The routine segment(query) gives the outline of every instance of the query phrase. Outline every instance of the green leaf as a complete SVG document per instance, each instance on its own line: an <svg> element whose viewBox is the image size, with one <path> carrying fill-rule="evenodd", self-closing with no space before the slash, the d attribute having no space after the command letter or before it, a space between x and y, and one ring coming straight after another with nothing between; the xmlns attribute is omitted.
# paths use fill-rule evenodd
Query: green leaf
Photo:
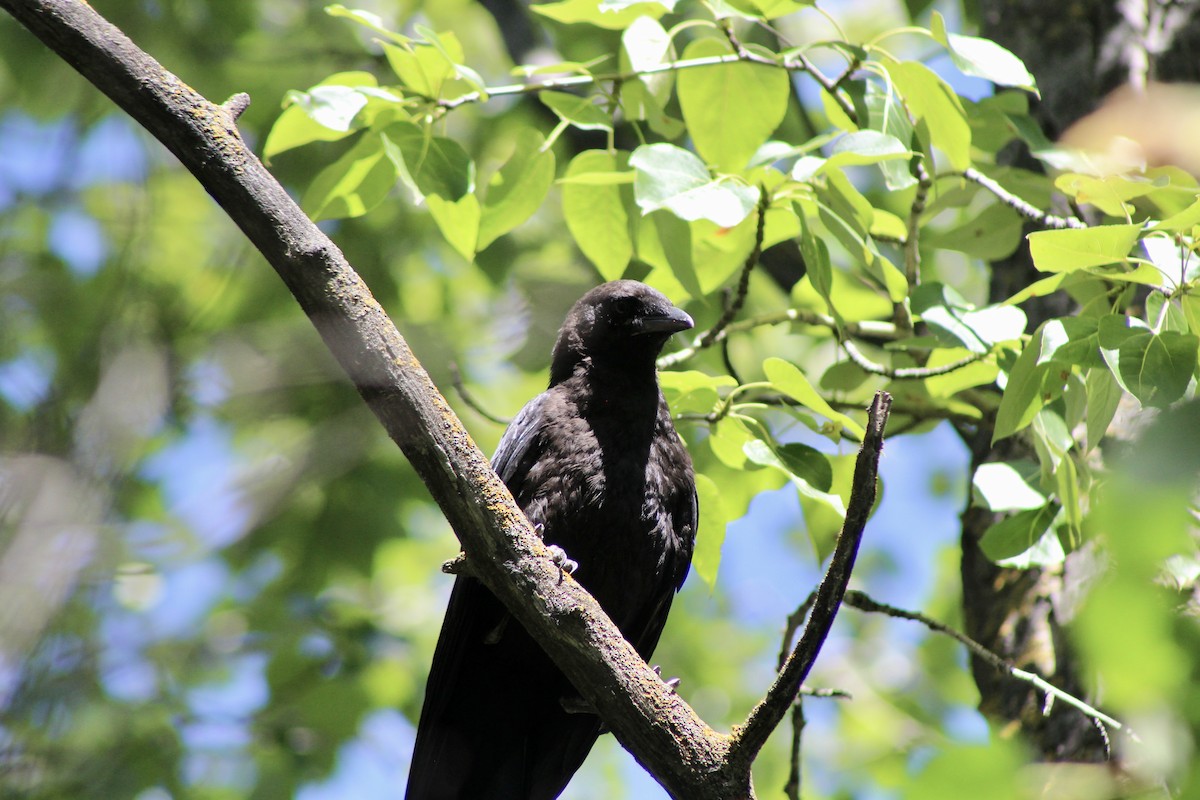
<svg viewBox="0 0 1200 800"><path fill-rule="evenodd" d="M475 164L457 140L432 136L430 131L408 122L398 122L387 126L381 133L382 137L394 147L393 154L398 154L401 178L418 200L435 194L445 200L456 201L475 190Z"/></svg>
<svg viewBox="0 0 1200 800"><path fill-rule="evenodd" d="M1198 200L1185 209L1153 225L1151 229L1165 231L1172 233L1190 232L1192 228L1200 224L1200 200Z"/></svg>
<svg viewBox="0 0 1200 800"><path fill-rule="evenodd" d="M1058 273L1124 262L1138 239L1142 226L1136 224L1097 226L1085 229L1065 229L1040 231L1027 234L1030 250L1035 266L1039 271Z"/></svg>
<svg viewBox="0 0 1200 800"><path fill-rule="evenodd" d="M631 169L617 172L583 172L576 174L570 174L558 179L558 184L569 184L594 186L631 185L635 182L636 172Z"/></svg>
<svg viewBox="0 0 1200 800"><path fill-rule="evenodd" d="M911 115L925 126L928 132L929 144L944 153L954 170L963 170L970 165L971 131L962 105L957 96L947 83L922 64L915 62L886 62L885 67Z"/></svg>
<svg viewBox="0 0 1200 800"><path fill-rule="evenodd" d="M1043 507L1048 499L1039 491L1030 485L1029 479L1038 477L1038 466L1030 462L991 462L980 465L972 479L972 486L980 505L992 511L1003 511L1037 509Z"/></svg>
<svg viewBox="0 0 1200 800"><path fill-rule="evenodd" d="M549 19L565 24L584 23L608 30L624 30L640 17L647 16L657 19L662 17L669 9L661 2L639 2L615 6L591 0L563 0L560 2L531 5L530 10Z"/></svg>
<svg viewBox="0 0 1200 800"><path fill-rule="evenodd" d="M1000 260L1012 254L1020 244L1023 232L1023 221L1012 209L1002 203L993 203L979 212L969 212L959 225L944 231L934 230L922 231L922 244L934 249L954 250L977 258L989 260Z"/></svg>
<svg viewBox="0 0 1200 800"><path fill-rule="evenodd" d="M1159 184L1139 176L1129 176L1121 175L1098 177L1074 173L1066 173L1056 177L1054 183L1057 188L1080 204L1090 204L1113 217L1127 217L1134 211L1134 207L1126 201L1142 197L1160 188Z"/></svg>
<svg viewBox="0 0 1200 800"><path fill-rule="evenodd" d="M1045 324L1042 351L1043 358L1051 356L1058 360L1083 367L1103 366L1104 362L1101 352L1099 332L1099 319L1092 317L1064 317L1050 320Z"/></svg>
<svg viewBox="0 0 1200 800"><path fill-rule="evenodd" d="M375 77L367 72L343 72L331 76L306 92L292 92L288 94L287 106L272 127L264 144L263 157L268 161L274 156L290 149L314 142L339 140L362 127L357 118L359 113L368 103L368 95L361 91L361 87L372 88L378 86Z"/></svg>
<svg viewBox="0 0 1200 800"><path fill-rule="evenodd" d="M736 386L736 381L728 375L710 376L703 372L692 370L660 372L659 381L664 397L673 414L707 414L713 412L720 400L719 389Z"/></svg>
<svg viewBox="0 0 1200 800"><path fill-rule="evenodd" d="M1052 294L1061 287L1069 273L1057 273L1048 277L1038 280L1019 291L1003 303L1007 305L1018 305L1033 297L1044 297Z"/></svg>
<svg viewBox="0 0 1200 800"><path fill-rule="evenodd" d="M562 205L566 224L580 249L595 266L606 281L620 278L633 255L637 213L632 187L627 184L593 184L564 182L562 189ZM629 153L622 151L611 153L600 150L590 150L578 154L567 167L566 176L619 173L628 171Z"/></svg>
<svg viewBox="0 0 1200 800"><path fill-rule="evenodd" d="M906 111L893 93L883 90L875 83L871 81L866 88L864 104L868 112L868 122L869 128L891 136L908 147L913 140L914 127ZM878 165L884 176L886 187L892 191L901 191L916 184L917 180L911 173L910 164L906 161L884 160Z"/></svg>
<svg viewBox="0 0 1200 800"><path fill-rule="evenodd" d="M319 220L360 216L370 211L383 201L396 183L398 168L381 135L367 133L349 150L334 162L317 174L303 197L302 206L314 220Z"/></svg>
<svg viewBox="0 0 1200 800"><path fill-rule="evenodd" d="M856 458L854 454L826 456L832 472L832 479L829 492L823 495L801 492L799 497L806 530L818 561L822 561L832 553L845 519L845 508L851 494ZM874 509L878 507L883 495L883 484L881 480Z"/></svg>
<svg viewBox="0 0 1200 800"><path fill-rule="evenodd" d="M884 161L895 160L907 161L913 154L904 143L892 135L872 130L862 130L845 134L837 139L831 147L829 157L822 167L822 171L835 167L874 164Z"/></svg>
<svg viewBox="0 0 1200 800"><path fill-rule="evenodd" d="M1170 331L1157 334L1138 333L1127 338L1118 348L1119 373L1125 386L1143 405L1164 408L1182 397L1197 366L1197 356L1200 340L1196 335Z"/></svg>
<svg viewBox="0 0 1200 800"><path fill-rule="evenodd" d="M841 324L841 319L833 301L833 270L828 248L819 237L814 236L806 220L806 216L802 208L796 205L796 214L801 225L800 247L808 278L812 286L825 302L829 313Z"/></svg>
<svg viewBox="0 0 1200 800"><path fill-rule="evenodd" d="M995 563L1014 568L1027 568L1035 566L1050 566L1064 561L1065 553L1057 536L1050 527L1062 507L1056 502L1050 502L1041 507L1019 512L989 527L980 539L980 546L986 556Z"/></svg>
<svg viewBox="0 0 1200 800"><path fill-rule="evenodd" d="M704 163L691 152L670 144L641 145L630 157L629 162L637 171L634 188L637 205L646 213L662 208L668 209L682 219L690 221L706 219L726 228L733 228L753 211L759 200L759 189L728 179L712 180Z"/></svg>
<svg viewBox="0 0 1200 800"><path fill-rule="evenodd" d="M636 253L638 258L654 267L664 269L671 273L691 297L702 300L707 294L696 271L693 259L692 226L670 211L660 210L642 217L637 228Z"/></svg>
<svg viewBox="0 0 1200 800"><path fill-rule="evenodd" d="M768 379L777 390L787 395L804 406L829 419L836 429L844 428L860 440L865 434L863 427L850 417L835 410L823 399L799 369L789 362L777 357L770 357L763 362L763 369Z"/></svg>
<svg viewBox="0 0 1200 800"><path fill-rule="evenodd" d="M1082 513L1078 472L1073 458L1065 454L1054 473L1056 492L1063 509L1064 531L1059 537L1061 545L1064 535L1068 541L1064 549L1068 552L1072 552L1078 548L1082 539Z"/></svg>
<svg viewBox="0 0 1200 800"><path fill-rule="evenodd" d="M992 439L993 443L1013 434L1029 425L1038 412L1048 403L1060 396L1071 367L1069 363L1052 358L1052 353L1043 356L1043 345L1046 323L1037 329L1009 372L998 410Z"/></svg>
<svg viewBox="0 0 1200 800"><path fill-rule="evenodd" d="M447 241L468 261L473 260L477 250L478 236L480 227L481 211L478 199L475 194L468 194L454 201L435 194L430 194L425 199L433 218Z"/></svg>
<svg viewBox="0 0 1200 800"><path fill-rule="evenodd" d="M1024 312L1014 306L997 305L977 310L950 287L934 282L921 284L912 294L912 308L944 344L964 347L973 352L981 354L988 352L992 346L1001 342L1017 340L1023 335L1027 321Z"/></svg>
<svg viewBox="0 0 1200 800"><path fill-rule="evenodd" d="M813 489L822 493L828 492L832 485L833 474L828 458L817 450L801 443L776 444L760 439L755 439L745 444L743 448L748 458L753 462L762 466L771 466L785 471L792 480L803 482L807 489ZM842 507L842 503L838 502L834 506Z"/></svg>
<svg viewBox="0 0 1200 800"><path fill-rule="evenodd" d="M712 428L707 441L714 455L725 465L736 470L745 469L749 461L744 449L746 444L758 438L748 428L742 420L728 416L719 420Z"/></svg>
<svg viewBox="0 0 1200 800"><path fill-rule="evenodd" d="M957 800L961 795L965 778L972 784L971 800L1011 800L1029 795L1024 788L1023 777L1029 758L1022 743L998 736L991 736L984 745L958 743L947 737L945 741L930 747L930 759L922 765L905 772L901 790L894 795L901 800ZM943 682L937 679L931 684L943 693L949 689Z"/></svg>
<svg viewBox="0 0 1200 800"><path fill-rule="evenodd" d="M1088 371L1086 379L1087 401L1086 420L1087 452L1100 443L1114 417L1123 394L1122 389L1108 368L1095 368Z"/></svg>
<svg viewBox="0 0 1200 800"><path fill-rule="evenodd" d="M674 59L674 50L670 36L660 23L650 17L640 17L623 32L620 66L623 73L641 73L647 70L652 70ZM620 86L621 106L629 118L644 120L664 116L663 108L671 98L674 77L671 72L664 71L648 75L642 75L622 82Z"/></svg>
<svg viewBox="0 0 1200 800"><path fill-rule="evenodd" d="M390 30L384 26L382 18L374 13L359 9L349 9L340 4L332 4L324 8L325 13L333 17L339 17L349 19L370 30L395 42L409 42L409 38Z"/></svg>
<svg viewBox="0 0 1200 800"><path fill-rule="evenodd" d="M454 94L447 85L457 77L454 66L438 49L423 43L407 44L400 46L383 41L382 47L389 64L406 92L430 98L442 98L446 94Z"/></svg>
<svg viewBox="0 0 1200 800"><path fill-rule="evenodd" d="M477 248L481 251L500 236L516 228L536 212L541 205L554 180L555 159L552 151L542 149L544 140L540 133L531 129L524 129L518 133L515 150L507 162L489 181L481 215Z"/></svg>
<svg viewBox="0 0 1200 800"><path fill-rule="evenodd" d="M613 123L610 115L594 102L591 96L580 96L563 92L546 90L538 93L539 100L563 120L580 129L587 130L612 130Z"/></svg>
<svg viewBox="0 0 1200 800"><path fill-rule="evenodd" d="M807 446L797 443L779 445L755 438L744 445L746 456L752 463L776 469L786 475L799 493L814 546L822 558L840 529L846 514L845 502L841 494L831 492L834 481L834 468L830 458ZM823 520L825 531L820 532L813 530L815 520ZM822 535L830 528L834 536Z"/></svg>
<svg viewBox="0 0 1200 800"><path fill-rule="evenodd" d="M718 171L732 173L740 171L783 120L790 94L790 80L786 70L741 62L684 70L677 75L677 94L687 129L697 152ZM728 55L732 52L728 44L714 37L694 40L685 50L683 58L688 59Z"/></svg>
<svg viewBox="0 0 1200 800"><path fill-rule="evenodd" d="M454 77L466 84L467 88L475 91L484 92L487 86L481 75L464 64L465 54L461 44L454 33L449 31L440 33L417 23L414 27L416 32L420 34L427 44L439 52L450 68Z"/></svg>
<svg viewBox="0 0 1200 800"><path fill-rule="evenodd" d="M711 0L710 5L714 15L718 20L732 17L750 20L770 20L786 16L804 8L814 6L814 0Z"/></svg>
<svg viewBox="0 0 1200 800"><path fill-rule="evenodd" d="M1021 60L1008 50L991 40L947 32L944 19L940 12L934 11L931 22L931 30L934 38L947 48L953 62L963 74L985 79L1000 85L1024 89L1037 94L1036 82Z"/></svg>
<svg viewBox="0 0 1200 800"><path fill-rule="evenodd" d="M711 590L715 585L721 559L721 552L727 530L728 516L723 501L721 492L714 481L706 475L698 473L695 477L697 500L700 511L700 517L692 561L692 565L698 575Z"/></svg>

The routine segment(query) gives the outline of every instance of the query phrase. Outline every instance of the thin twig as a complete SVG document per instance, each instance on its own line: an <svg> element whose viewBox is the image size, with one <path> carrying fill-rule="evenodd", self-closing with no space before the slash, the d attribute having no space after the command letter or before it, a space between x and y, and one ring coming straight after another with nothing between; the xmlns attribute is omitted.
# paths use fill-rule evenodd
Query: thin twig
<svg viewBox="0 0 1200 800"><path fill-rule="evenodd" d="M797 633L801 628L816 598L816 593L814 589L809 595L787 618L781 644L781 648L777 660L776 672L782 670L793 647L793 642Z"/></svg>
<svg viewBox="0 0 1200 800"><path fill-rule="evenodd" d="M549 79L532 83L514 84L490 87L466 93L455 98L439 98L409 93L431 103L442 112L448 112L464 105L485 101L493 97L532 94L548 90L562 90L609 82L619 83L653 75L690 69L742 62L782 69L792 72L806 72L826 91L852 121L857 122L857 113L851 103L837 91L857 65L853 64L836 79L831 79L814 66L809 59L800 52L790 57L774 58L749 50L743 46L736 52L720 55L677 60L626 72L574 75Z"/></svg>
<svg viewBox="0 0 1200 800"><path fill-rule="evenodd" d="M959 174L964 178L973 182L986 189L1007 205L1023 216L1046 228L1057 229L1074 228L1078 229L1087 228L1087 224L1075 217L1063 217L1047 213L1005 189L1000 183L969 166Z"/></svg>
<svg viewBox="0 0 1200 800"><path fill-rule="evenodd" d="M803 710L803 703L801 698L797 698L792 710L792 737L788 778L784 786L785 795L791 800L800 800L801 794L801 760L803 731L806 726L806 720Z"/></svg>
<svg viewBox="0 0 1200 800"><path fill-rule="evenodd" d="M1033 686L1044 693L1049 704L1051 698L1065 703L1080 711L1090 718L1116 730L1123 732L1135 741L1140 741L1134 732L1126 725L1107 715L1080 699L1051 684L1039 675L1018 668L969 637L946 625L917 612L908 611L876 601L861 591L851 590L846 592L843 601L846 605L866 612L881 613L891 617L918 622L933 631L950 637L962 644L973 654L996 669Z"/></svg>
<svg viewBox="0 0 1200 800"><path fill-rule="evenodd" d="M719 347L723 365L728 373L739 385L743 383L742 379L733 363L729 350L729 338L723 337Z"/></svg>
<svg viewBox="0 0 1200 800"><path fill-rule="evenodd" d="M826 573L817 591L810 617L803 634L761 702L752 710L744 725L734 731L728 756L729 763L749 766L792 705L828 635L850 578L865 527L876 497L878 465L883 443L883 433L891 406L891 396L881 391L876 393L870 408L863 443L858 455L845 520Z"/></svg>
<svg viewBox="0 0 1200 800"><path fill-rule="evenodd" d="M449 367L452 384L457 393L465 404L479 415L491 422L505 426L509 424L512 420L497 416L486 410L469 391L465 384L457 362L451 361Z"/></svg>
<svg viewBox="0 0 1200 800"><path fill-rule="evenodd" d="M798 323L825 327L834 330L838 330L838 322L831 316L807 309L791 308L746 320L731 323L706 342L703 336L699 337L689 346L663 356L656 362L660 370L675 366L692 358L701 350L721 341L731 334L743 332L759 327L790 323ZM891 340L901 339L904 333L900 332L892 322L867 320L858 322L845 322L841 329L848 335L864 338Z"/></svg>
<svg viewBox="0 0 1200 800"><path fill-rule="evenodd" d="M986 357L987 353L975 353L949 364L933 367L912 367L892 368L870 360L850 339L844 339L841 343L850 360L866 372L883 376L898 380L917 380L949 374L975 363Z"/></svg>
<svg viewBox="0 0 1200 800"><path fill-rule="evenodd" d="M743 307L748 292L750 275L761 256L765 225L765 216L770 203L769 195L764 187L760 187L760 197L757 210L758 214L754 243L751 251L744 262L737 287L731 302L726 306L716 324L698 338L696 347L705 348L711 346L736 317Z"/></svg>
<svg viewBox="0 0 1200 800"><path fill-rule="evenodd" d="M790 64L789 69L807 72L830 96L836 102L847 117L856 124L858 120L857 113L852 104L838 92L838 87L847 77L856 65L852 63L851 68L834 80L828 78L801 52L796 52L791 59L786 59L781 63ZM750 51L743 45L733 29L730 19L726 17L721 24L722 31L737 55L744 61L767 65L779 66L780 63Z"/></svg>
<svg viewBox="0 0 1200 800"><path fill-rule="evenodd" d="M920 282L920 270L921 262L919 233L920 219L925 210L929 191L932 185L932 181L921 159L914 160L914 169L917 179L916 189L906 223L906 233L904 247L905 274L908 287L908 298L913 292ZM897 326L902 329L912 330L911 313L905 301L895 304L894 310Z"/></svg>

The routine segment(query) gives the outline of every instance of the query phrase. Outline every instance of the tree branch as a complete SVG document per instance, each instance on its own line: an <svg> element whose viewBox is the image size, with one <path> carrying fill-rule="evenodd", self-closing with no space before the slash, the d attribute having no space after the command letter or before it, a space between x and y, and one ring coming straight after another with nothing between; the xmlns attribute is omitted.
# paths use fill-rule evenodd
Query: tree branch
<svg viewBox="0 0 1200 800"><path fill-rule="evenodd" d="M988 353L975 353L952 363L935 367L907 367L893 368L872 361L847 337L840 343L850 360L861 369L866 372L883 376L898 380L919 380L949 374L975 363L987 357Z"/></svg>
<svg viewBox="0 0 1200 800"><path fill-rule="evenodd" d="M763 700L752 710L744 726L735 730L729 754L730 763L750 765L768 738L790 709L830 630L850 578L864 530L875 501L878 465L883 443L883 435L891 405L891 395L880 390L876 394L869 411L866 433L857 460L845 521L828 568L814 599L809 620L799 641L789 656Z"/></svg>
<svg viewBox="0 0 1200 800"><path fill-rule="evenodd" d="M992 193L1002 202L1015 210L1024 217L1046 228L1054 229L1077 228L1081 229L1089 226L1075 217L1062 217L1047 213L1005 189L1001 184L970 166L960 173L962 177L975 183Z"/></svg>
<svg viewBox="0 0 1200 800"><path fill-rule="evenodd" d="M701 350L725 340L729 335L760 327L788 323L797 323L822 326L837 331L838 322L831 316L807 309L789 308L781 311L729 324L712 337L698 336L691 345L660 357L657 362L658 369L667 369L689 360ZM897 340L906 335L890 322L865 320L860 322L848 322L843 324L841 329L849 336L890 340Z"/></svg>
<svg viewBox="0 0 1200 800"><path fill-rule="evenodd" d="M934 632L946 635L964 645L971 653L998 670L1018 680L1028 683L1043 692L1047 700L1047 708L1056 699L1068 704L1095 721L1107 741L1106 726L1122 732L1136 741L1141 741L1129 727L1073 695L1059 688L1035 673L1020 669L966 635L923 614L902 609L879 602L862 592L851 590L846 592L843 604L865 612L879 613L895 618L918 622Z"/></svg>
<svg viewBox="0 0 1200 800"><path fill-rule="evenodd" d="M307 217L243 142L233 122L241 100L223 108L208 101L151 58L87 4L76 0L0 0L1 6L169 148L235 222L278 273L372 411L411 462L461 540L473 571L502 601L552 657L635 757L676 797L721 800L750 797L749 771L727 769L729 738L711 730L640 658L587 592L572 579L563 579L530 525L379 304L336 246Z"/></svg>
<svg viewBox="0 0 1200 800"><path fill-rule="evenodd" d="M547 90L564 90L606 82L619 83L663 73L742 62L786 70L790 72L807 72L826 91L852 121L857 122L857 113L852 103L837 90L858 66L855 62L835 80L824 75L802 52L781 56L771 57L746 48L726 26L725 31L734 52L726 54L671 61L634 71L571 75L531 83L500 85L466 93L458 97L445 99L425 96L423 99L431 103L443 114L465 105L485 101L497 96L517 96L536 93Z"/></svg>

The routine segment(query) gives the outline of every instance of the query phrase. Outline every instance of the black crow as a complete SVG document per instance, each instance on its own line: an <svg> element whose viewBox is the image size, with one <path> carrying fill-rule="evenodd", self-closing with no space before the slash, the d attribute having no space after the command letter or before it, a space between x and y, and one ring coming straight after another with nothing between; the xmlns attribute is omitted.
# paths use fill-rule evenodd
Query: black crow
<svg viewBox="0 0 1200 800"><path fill-rule="evenodd" d="M674 596L688 573L698 521L692 460L674 428L656 379L655 359L670 335L694 326L691 318L655 289L632 280L606 282L583 296L568 313L553 349L549 388L526 405L505 432L492 463L533 525L577 565L573 576L588 589L643 658L648 658L657 644ZM595 714L566 711L563 704L578 706L579 693L496 598L476 578L457 577L433 659L408 782L407 800L550 800L558 796L584 760L602 729Z"/></svg>

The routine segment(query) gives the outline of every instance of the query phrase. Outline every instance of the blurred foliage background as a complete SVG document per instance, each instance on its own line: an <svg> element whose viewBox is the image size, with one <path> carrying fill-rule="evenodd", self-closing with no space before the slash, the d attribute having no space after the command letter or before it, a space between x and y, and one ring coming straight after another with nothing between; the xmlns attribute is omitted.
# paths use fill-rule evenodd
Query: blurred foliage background
<svg viewBox="0 0 1200 800"><path fill-rule="evenodd" d="M425 676L451 580L437 569L458 545L419 481L354 393L281 283L191 177L93 88L5 16L0 19L0 760L0 796L28 798L387 798L400 796ZM1105 797L1132 793L1200 797L1200 633L1193 610L1197 567L1189 510L1200 449L1194 403L1138 426L1087 524L1106 545L1094 561L1113 565L1078 627L1083 693L1137 728L1143 744L1114 743L1125 755L1119 776L1104 766L1038 764L1010 727L986 722L963 649L910 623L845 610L813 679L853 697L806 701L805 797L958 797L967 785L980 797ZM568 236L556 201L467 262L447 243L428 214L399 192L366 216L322 223L389 312L486 453L503 432L454 391L453 363L481 408L507 418L544 386L551 340L569 304L600 278ZM821 573L795 490L779 470L723 471L720 492L731 522L715 586L689 580L654 659L683 680L682 695L717 729L740 722L770 680L785 618L809 593ZM238 126L259 151L286 95L348 69L386 73L384 59L360 29L324 14L323 3L288 0L107 0L94 6L142 48L213 101L244 90L254 99ZM959 516L967 504L971 454L946 422L890 442L883 465L884 501L869 533L855 585L961 628ZM585 61L615 45L591 28L517 16L521 6L441 0L361 3L399 30L416 23L455 33L488 83L511 83L512 53ZM451 115L445 129L483 165L500 164L520 131L554 123L537 102L507 98ZM661 798L662 790L607 736L567 792L567 798ZM931 3L831 3L844 38L859 42L913 20L928 25ZM788 331L764 328L734 344L732 359L756 364L774 353L827 365L831 353ZM348 146L335 141L280 153L270 168L298 197ZM975 302L988 302L989 266L951 251L930 250L926 268ZM791 732L781 731L755 767L759 797L783 796ZM1047 106L1096 105L1102 78L1070 82L1048 67ZM935 4L964 33L1001 21L1017 4ZM779 283L756 274L747 297L747 315L787 306L789 294ZM820 108L791 104L780 135L803 142ZM834 35L816 12L804 12L788 34L805 41ZM1064 59L1099 39L1045 24ZM560 162L605 138L576 131L559 142ZM697 424L683 428L701 465L719 471ZM713 303L689 307L703 329L721 310ZM1061 22L1116 17L1107 3ZM724 370L715 349L693 363L716 375ZM854 448L823 446L836 461Z"/></svg>

